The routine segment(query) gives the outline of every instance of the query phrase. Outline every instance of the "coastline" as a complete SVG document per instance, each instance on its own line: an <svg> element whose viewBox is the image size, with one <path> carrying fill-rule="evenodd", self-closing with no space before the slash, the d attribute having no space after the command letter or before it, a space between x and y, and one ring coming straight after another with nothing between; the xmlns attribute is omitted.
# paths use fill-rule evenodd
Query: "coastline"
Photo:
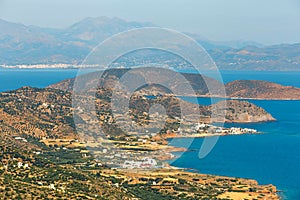
<svg viewBox="0 0 300 200"><path fill-rule="evenodd" d="M264 185L259 184L257 180L250 178L246 178L231 176L226 176L214 174L204 173L194 168L185 168L174 166L168 162L162 170L168 170L181 171L192 174L196 175L205 176L219 177L226 178L232 178L242 180L254 181L257 185L263 188L269 187L273 188L273 191L269 192L267 192L270 196L267 197L267 199L276 200L283 200L285 196L282 190L278 190L276 186L272 184ZM196 136L181 136L177 134L178 135L171 135L166 137L165 139L182 138L201 138L217 136L216 134L192 134ZM233 191L235 192L226 192L220 196L218 197L221 198L228 198L229 196L234 200L240 200L242 195L244 195L245 191L242 193L237 193L237 191ZM172 153L177 152L184 152L188 151L188 149L180 147L175 146L171 146L172 148L176 149L184 149L181 151L174 151L166 152L173 155L172 158L163 161L171 161L178 158L177 156ZM218 136L240 135L244 135L263 134L262 132L256 132L258 133L246 134L218 134ZM168 145L169 147L169 142Z"/></svg>
<svg viewBox="0 0 300 200"><path fill-rule="evenodd" d="M258 100L275 101L299 101L300 99L300 98L252 98L236 97L231 97L225 96L227 97L215 95L185 95L183 96L179 96L177 97L182 97L199 98L217 98L225 100Z"/></svg>
<svg viewBox="0 0 300 200"><path fill-rule="evenodd" d="M257 132L255 133L206 133L190 134L164 134L167 135L163 137L164 139L181 138L197 138L212 137L221 136L238 135L251 135L264 134L261 132Z"/></svg>

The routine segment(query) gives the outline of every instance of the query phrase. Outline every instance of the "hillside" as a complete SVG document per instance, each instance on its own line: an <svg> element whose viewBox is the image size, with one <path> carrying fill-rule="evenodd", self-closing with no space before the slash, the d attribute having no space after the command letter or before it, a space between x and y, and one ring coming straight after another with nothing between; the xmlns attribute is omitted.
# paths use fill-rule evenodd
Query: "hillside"
<svg viewBox="0 0 300 200"><path fill-rule="evenodd" d="M17 90L3 93L0 93L0 97L1 101L0 106L0 117L1 121L0 132L7 134L13 134L20 135L25 134L32 137L41 138L50 136L53 137L67 137L74 136L75 131L74 128L71 104L71 94L62 91L51 89L41 89L26 87L24 87Z"/></svg>
<svg viewBox="0 0 300 200"><path fill-rule="evenodd" d="M133 93L131 97L132 113L137 116L143 116L143 112L148 112L152 104L160 104L165 106L167 113L173 116L180 116L180 111L179 104L183 103L185 108L189 108L189 114L197 114L195 110L195 106L192 106L193 104L183 101L179 98L175 97L171 92L185 84L179 81L182 79L177 79L177 77L172 77L173 82L171 88L167 89L158 85L150 85L142 87L137 91ZM250 122L271 121L275 120L269 113L251 103L238 101L227 101L227 110L225 116L225 121L230 122ZM107 100L107 97L111 97L116 80L129 70L127 69L112 69L104 72L98 86L98 91L89 91L95 93L100 97L104 97L101 102L103 104L110 104L109 100ZM194 74L188 74L184 73L183 75L190 83L190 84L199 96L207 96L209 92L206 83L211 83L213 91L209 94L218 94L218 90L221 84L217 81L211 78ZM51 88L58 89L71 92L73 89L74 79L69 79L50 86L48 87ZM92 73L81 76L86 80L85 85L97 84L98 77L97 73ZM209 118L212 109L214 109L214 106L199 106L201 114L205 118ZM223 111L221 107L222 103L215 106L218 108L217 113L222 114ZM159 97L154 99L144 99L147 95ZM209 120L216 121L221 121L217 118ZM186 93L182 96L191 94ZM112 88L110 89L105 89L103 88Z"/></svg>
<svg viewBox="0 0 300 200"><path fill-rule="evenodd" d="M52 89L41 89L24 87L18 90L2 93L0 93L0 132L11 135L26 135L37 138L49 137L58 138L56 137L65 138L76 137L75 126L74 127L71 99L71 93L60 90ZM227 110L230 110L226 114L226 121L231 122L254 122L275 120L270 114L254 105L249 103L237 101L229 101ZM133 96L131 102L132 115L136 118L137 122L145 120L144 112L148 112L151 104L159 103L165 106L170 116L178 116L180 113L179 103L180 99L167 95L163 96L158 99L146 99L138 93L136 97ZM112 118L109 109L109 102L107 98L112 94L108 91L102 91L100 90L97 95L99 99L95 103L97 109L99 119L106 121L106 119ZM109 132L116 131L116 134L120 134L119 129L110 124L103 123L103 129ZM200 106L201 114L203 116L209 117L211 113L209 106ZM169 130L168 126L173 127L173 120L165 126L165 130ZM185 102L186 107L193 107L192 104ZM191 114L195 114L191 108ZM101 115L106 116L103 120Z"/></svg>
<svg viewBox="0 0 300 200"><path fill-rule="evenodd" d="M275 120L272 116L272 115L267 112L262 108L255 105L246 101L227 100L229 101L226 101L227 105L225 119L226 117L226 122L244 123L248 123L270 121L275 121ZM220 103L219 103L215 106L218 108Z"/></svg>
<svg viewBox="0 0 300 200"><path fill-rule="evenodd" d="M244 98L270 99L300 99L300 89L295 87L289 86L285 86L271 82L263 81L241 80L237 80L239 81L234 81L229 83L225 85L226 89L226 92L229 97Z"/></svg>
<svg viewBox="0 0 300 200"><path fill-rule="evenodd" d="M300 43L295 44L285 44L269 46L262 47L252 46L248 46L241 48L218 49L208 50L208 51L211 56L216 62L220 69L233 70L246 70L269 71L299 71L300 67Z"/></svg>

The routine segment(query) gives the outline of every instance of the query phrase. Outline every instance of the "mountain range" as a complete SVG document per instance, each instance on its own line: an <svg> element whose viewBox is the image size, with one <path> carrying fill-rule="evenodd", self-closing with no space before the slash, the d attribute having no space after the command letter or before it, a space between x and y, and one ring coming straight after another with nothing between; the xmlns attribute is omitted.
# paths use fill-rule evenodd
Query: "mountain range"
<svg viewBox="0 0 300 200"><path fill-rule="evenodd" d="M135 28L150 27L159 27L151 23L131 22L116 18L99 17L97 18L87 18L63 29L47 28L43 28L35 26L27 26L22 24L9 22L4 20L0 20L0 65L41 64L51 64L64 63L72 65L80 64L90 51L95 46L108 37L120 32ZM274 70L279 71L283 70L296 71L300 69L300 43L294 44L285 44L266 46L254 42L244 41L216 42L205 38L202 35L186 33L204 47L215 61L220 69L227 70Z"/></svg>

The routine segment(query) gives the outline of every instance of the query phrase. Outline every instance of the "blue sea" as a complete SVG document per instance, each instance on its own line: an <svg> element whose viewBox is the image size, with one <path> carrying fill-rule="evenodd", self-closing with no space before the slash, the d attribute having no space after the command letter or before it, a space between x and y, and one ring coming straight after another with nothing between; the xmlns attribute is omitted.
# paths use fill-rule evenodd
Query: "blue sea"
<svg viewBox="0 0 300 200"><path fill-rule="evenodd" d="M19 88L23 86L40 87L45 87L49 85L63 80L66 79L75 77L77 73L77 69L22 69L8 69L0 68L0 91L14 90Z"/></svg>
<svg viewBox="0 0 300 200"><path fill-rule="evenodd" d="M220 137L217 143L211 152L204 158L200 159L198 155L199 151L204 139L202 138L188 139L175 139L169 140L170 144L176 146L185 147L184 144L191 143L188 151L182 154L176 153L181 156L174 161L169 161L173 166L192 169L196 170L201 173L229 176L255 179L261 184L273 184L277 186L283 199L287 199L296 200L300 199L300 101L262 100L248 100L251 102L263 108L273 115L277 120L276 122L241 124L228 123L223 126L228 127L246 127L256 129L264 133L259 135L250 135L230 136ZM300 87L300 72L266 72L222 71L222 77L225 83L236 80L261 80L270 81L290 86ZM199 98L198 102L207 105L212 101L208 98ZM182 98L188 101L194 101L194 98L184 97Z"/></svg>
<svg viewBox="0 0 300 200"><path fill-rule="evenodd" d="M193 142L188 151L175 161L170 163L175 166L194 169L202 173L255 179L261 184L272 184L276 185L284 199L288 199L295 200L300 199L300 101L249 100L257 105L262 107L272 114L277 120L277 122L245 124L224 124L228 127L234 126L254 128L264 133L259 135L250 135L230 136L220 137L214 149L204 159L199 159L198 155L199 149L203 141L201 138L193 139ZM0 91L13 90L23 86L42 87L58 82L65 79L75 77L77 73L77 69L40 69L36 70L28 69L0 69ZM222 71L221 73L225 83L235 80L245 79L250 80L264 80L292 86L300 87L300 72L272 72ZM190 139L174 139L170 141L170 145L181 146ZM200 99L204 102L209 105L210 99Z"/></svg>

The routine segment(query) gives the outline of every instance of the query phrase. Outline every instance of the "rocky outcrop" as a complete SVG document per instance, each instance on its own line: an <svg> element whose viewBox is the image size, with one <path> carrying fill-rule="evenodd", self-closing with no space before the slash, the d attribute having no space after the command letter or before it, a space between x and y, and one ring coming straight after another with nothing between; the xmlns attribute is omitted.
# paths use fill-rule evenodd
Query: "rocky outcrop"
<svg viewBox="0 0 300 200"><path fill-rule="evenodd" d="M226 122L247 123L261 122L268 121L275 121L275 119L271 114L267 112L262 108L255 105L246 101L230 100L226 101L227 107L226 105L225 120ZM218 108L221 106L222 102L216 104L215 107ZM220 120L216 119L212 121L218 121Z"/></svg>

